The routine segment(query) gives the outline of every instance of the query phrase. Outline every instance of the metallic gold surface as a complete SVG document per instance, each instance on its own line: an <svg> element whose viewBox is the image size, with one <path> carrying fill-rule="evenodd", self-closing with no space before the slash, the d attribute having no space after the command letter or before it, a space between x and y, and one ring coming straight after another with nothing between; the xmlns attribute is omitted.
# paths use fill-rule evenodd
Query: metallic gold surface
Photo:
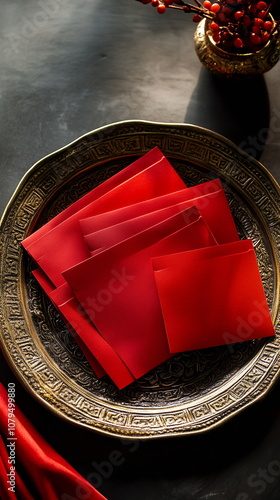
<svg viewBox="0 0 280 500"><path fill-rule="evenodd" d="M199 59L204 66L214 74L225 77L252 76L262 74L270 70L278 61L280 57L280 35L279 31L275 31L270 40L263 48L254 53L240 54L234 54L220 49L213 40L209 26L209 20L203 19L198 25L194 35L194 41L195 49Z"/></svg>
<svg viewBox="0 0 280 500"><path fill-rule="evenodd" d="M3 349L12 368L29 391L54 413L79 425L111 435L151 438L201 432L216 426L265 395L279 377L280 359L279 305L279 190L276 182L264 167L221 136L208 130L190 125L156 123L139 121L128 121L110 125L89 133L62 149L42 159L32 167L22 180L8 206L1 221L0 258L1 292L0 316ZM33 264L19 244L27 235L87 192L157 144L184 180L190 186L218 177L222 180L241 238L252 238L256 252L264 287L277 332L276 338L236 344L232 347L226 346L179 354L124 390L118 391L108 378L97 379L56 311L33 278L31 272Z"/></svg>

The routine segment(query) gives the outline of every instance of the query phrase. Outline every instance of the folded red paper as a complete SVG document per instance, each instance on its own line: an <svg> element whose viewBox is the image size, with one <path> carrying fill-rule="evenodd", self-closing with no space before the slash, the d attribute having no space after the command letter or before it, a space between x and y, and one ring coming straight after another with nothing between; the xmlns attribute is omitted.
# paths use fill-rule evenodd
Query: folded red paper
<svg viewBox="0 0 280 500"><path fill-rule="evenodd" d="M220 180L216 179L181 191L172 193L126 207L80 220L81 229L86 238L87 243L92 251L96 246L97 237L102 238L102 232L97 236L97 231L101 231L106 227L115 225L133 218L137 217L169 207L177 205L179 210L195 205L208 225L218 243L227 243L239 239L236 227L223 189Z"/></svg>
<svg viewBox="0 0 280 500"><path fill-rule="evenodd" d="M126 386L172 356L170 340L170 331L183 326L183 316L176 318L176 313L171 313L173 301L169 304L167 282L187 288L190 293L188 280L183 281L179 274L185 267L181 260L181 255L189 255L189 263L193 257L194 268L199 267L200 287L202 278L201 269L210 275L209 288L220 293L220 288L212 278L210 260L216 261L213 268L218 265L217 261L230 255L219 250L212 255L211 248L225 248L233 242L241 243L221 182L219 178L188 189L158 147L154 149L106 181L76 202L23 241L23 245L39 266L34 275L57 308L98 377L107 373L120 389ZM194 317L197 313L201 292L193 282L192 303ZM163 272L152 267L163 262L169 262ZM173 254L179 259L177 267L171 259ZM166 317L171 321L166 332ZM161 282L160 273L167 277ZM209 250L204 255L201 250ZM221 263L221 273L225 272ZM194 273L190 275L194 282Z"/></svg>
<svg viewBox="0 0 280 500"><path fill-rule="evenodd" d="M24 242L25 249L26 248L49 231L60 224L73 215L112 190L149 166L162 161L163 155L159 148L154 148L119 172L103 182L95 188L75 202L71 204L64 210L57 215L36 231L28 236ZM177 189L181 189L185 188L185 184L180 179L179 186L176 182ZM61 168L61 165L58 165L58 172Z"/></svg>
<svg viewBox="0 0 280 500"><path fill-rule="evenodd" d="M152 259L153 268L168 340L170 352L174 353L188 350L199 349L266 337L274 336L274 329L267 303L261 279L255 254L251 240L244 240L236 242L197 250L159 257Z"/></svg>
<svg viewBox="0 0 280 500"><path fill-rule="evenodd" d="M69 302L73 297L73 295L70 288L67 284L63 285L57 289L54 286L42 270L39 268L32 272L32 273L46 294L47 294L61 314L62 318L66 324L76 341L98 378L103 377L106 373L100 364L93 355L89 348L84 342L81 336L77 334L76 330L71 322L62 314L61 305ZM77 303L77 311L82 312L82 307L81 309ZM79 326L75 324L76 328Z"/></svg>
<svg viewBox="0 0 280 500"><path fill-rule="evenodd" d="M99 333L66 283L56 289L47 278L41 269L38 269L33 273L36 278L57 308L60 312L72 333L74 329L76 333L75 337L82 350L93 368L98 377L104 374L96 359L96 357L113 380L120 389L134 380L131 373L120 358L117 353L112 352L112 347L106 343L104 339L99 337ZM180 211L177 205L174 207L170 207L135 218L110 227L93 235L98 237L98 244L94 253L96 254L101 251L100 248L107 248L116 244L164 220ZM185 221L186 225L196 221L198 216L196 207L188 209L185 213ZM200 230L205 229L204 243L206 243L206 238L209 236L208 244L216 242L205 225L200 226ZM193 233L193 243L198 235L198 246L201 242L201 234ZM92 353L96 354L95 358Z"/></svg>
<svg viewBox="0 0 280 500"><path fill-rule="evenodd" d="M190 205L188 201L177 205L168 206L162 209L155 211L133 218L124 221L104 228L89 235L85 235L84 237L91 255L95 255L137 234L142 232L151 227L181 212L185 209L185 204L189 207L184 213L185 221L186 225L196 221L198 217L198 211L196 207ZM208 235L211 233L211 237L210 241L216 241L209 227L205 230ZM193 239L196 239L196 227L194 227ZM199 241L201 241L201 235L198 233ZM206 227L205 219L204 221L204 227Z"/></svg>
<svg viewBox="0 0 280 500"><path fill-rule="evenodd" d="M28 252L43 270L55 286L59 286L65 282L62 275L62 271L88 258L89 253L80 230L79 220L88 216L108 211L162 195L171 192L186 188L182 180L161 152L156 148L142 157L125 169L125 181L118 173L115 181L108 182L97 188L98 196L93 189L92 195L94 200L79 210L73 212L73 206L71 210L72 215L68 217L68 211L64 220L50 230L46 226L30 238L25 239L22 243Z"/></svg>
<svg viewBox="0 0 280 500"><path fill-rule="evenodd" d="M200 247L216 243L207 226L197 210L192 207L137 234L67 270L63 274L81 304L102 335L110 344L119 355L135 378L139 378L156 366L170 358L169 350L151 264L151 257ZM192 211L192 220L187 212Z"/></svg>
<svg viewBox="0 0 280 500"><path fill-rule="evenodd" d="M74 336L85 356L88 360L97 376L102 377L107 373L117 386L120 389L132 383L135 379L120 357L106 340L102 337L77 299L73 294L68 284L66 283L57 288L52 287L52 290L47 283L47 279L42 270L37 268L33 273L36 278L55 306L59 311L66 324Z"/></svg>

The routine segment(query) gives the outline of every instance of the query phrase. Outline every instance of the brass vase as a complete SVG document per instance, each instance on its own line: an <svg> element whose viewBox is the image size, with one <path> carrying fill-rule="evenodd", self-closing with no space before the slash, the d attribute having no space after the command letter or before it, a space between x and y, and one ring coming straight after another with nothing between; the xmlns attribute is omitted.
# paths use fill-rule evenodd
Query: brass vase
<svg viewBox="0 0 280 500"><path fill-rule="evenodd" d="M253 76L262 74L270 70L278 61L280 57L280 34L278 30L273 33L269 41L258 51L250 53L236 54L228 52L218 47L214 41L209 26L211 21L207 19L203 19L198 25L194 37L195 49L199 59L204 66L214 74L228 78L234 77Z"/></svg>

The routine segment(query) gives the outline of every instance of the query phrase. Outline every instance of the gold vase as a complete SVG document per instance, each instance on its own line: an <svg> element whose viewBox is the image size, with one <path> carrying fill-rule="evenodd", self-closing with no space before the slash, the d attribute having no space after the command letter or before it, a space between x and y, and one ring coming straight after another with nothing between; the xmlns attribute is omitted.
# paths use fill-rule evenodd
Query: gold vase
<svg viewBox="0 0 280 500"><path fill-rule="evenodd" d="M237 54L228 52L218 47L214 41L209 26L211 21L207 19L203 19L197 26L194 37L195 49L199 59L204 66L214 74L228 78L234 77L253 76L262 74L270 70L278 61L280 57L280 34L278 30L275 31L268 42L259 50L253 53Z"/></svg>

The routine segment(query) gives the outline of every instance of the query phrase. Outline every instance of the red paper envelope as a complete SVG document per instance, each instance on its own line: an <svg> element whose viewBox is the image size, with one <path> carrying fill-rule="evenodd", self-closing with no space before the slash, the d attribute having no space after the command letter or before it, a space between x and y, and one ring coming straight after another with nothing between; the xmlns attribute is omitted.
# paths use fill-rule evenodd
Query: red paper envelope
<svg viewBox="0 0 280 500"><path fill-rule="evenodd" d="M158 153L159 158L145 169L143 165L143 159L140 163L142 169L137 174L130 177L124 182L72 215L57 226L30 244L27 240L23 240L23 245L31 256L40 266L55 286L59 286L65 282L61 273L64 270L88 258L89 253L81 233L79 224L79 220L89 216L118 208L174 191L185 188L185 185L165 157Z"/></svg>
<svg viewBox="0 0 280 500"><path fill-rule="evenodd" d="M135 378L139 378L153 368L168 359L170 355L151 263L151 257L164 254L196 248L215 243L207 226L198 212L196 220L186 226L189 217L186 210L96 255L64 272L63 274L81 304L102 335L120 356Z"/></svg>
<svg viewBox="0 0 280 500"><path fill-rule="evenodd" d="M158 162L168 163L164 156L157 146L125 168L99 185L84 196L72 204L24 240L24 247L27 248L32 243L52 229L94 201L95 201L133 176L150 166ZM176 189L181 189L185 188L185 184L179 179L179 187Z"/></svg>
<svg viewBox="0 0 280 500"><path fill-rule="evenodd" d="M89 235L84 236L91 255L95 255L103 249L104 250L147 229L152 226L161 222L184 210L184 203L172 206L131 219L125 221L105 228ZM185 212L186 220L186 225L196 221L198 216L198 211L196 207L191 207ZM217 243L212 234L209 228L205 232L210 236L209 244ZM201 237L198 233L199 240L200 242ZM195 238L196 234L193 235Z"/></svg>
<svg viewBox="0 0 280 500"><path fill-rule="evenodd" d="M88 323L85 323L84 318L79 318L79 313L84 313L78 301L73 295L71 289L66 283L58 288L56 290L41 269L38 269L33 273L43 288L62 315L91 365L98 376L102 376L104 374L100 367L96 366L96 361L92 354L89 355L86 344L82 341L80 335L74 334L73 329L80 333L83 338L87 339L93 335L96 337L97 331L87 316ZM109 247L155 224L179 212L178 207L174 207L168 207L155 213L150 213L135 219L129 220L99 232L99 242L94 253L101 252L100 248L103 246ZM131 382L131 372L128 378L125 370L119 371L118 377L115 376L115 383L121 388ZM187 214L186 224L197 221L198 213L196 207L188 209ZM205 236L204 243L213 244L216 242L205 225ZM103 357L98 358L104 367L108 365L108 357L105 352ZM198 246L201 241L201 234L198 234ZM116 362L112 363L112 354L109 362L116 366ZM90 344L92 347L92 338ZM101 339L98 339L100 345ZM209 236L209 240L205 239Z"/></svg>
<svg viewBox="0 0 280 500"><path fill-rule="evenodd" d="M266 337L274 335L274 330L266 300L255 254L251 240L243 240L238 242L160 257L152 259L153 268L164 320L170 351L174 353L188 350L199 349Z"/></svg>
<svg viewBox="0 0 280 500"><path fill-rule="evenodd" d="M62 297L62 289L56 289L55 288L47 277L41 269L35 269L32 273L44 291L50 298L59 311L61 303L68 302L72 298L71 289L66 286L63 291L65 292ZM86 358L96 374L99 378L104 376L105 372L101 365L98 362L81 338L77 334L66 317L62 315L61 310L60 312L64 320L75 339ZM57 290L60 295L60 301L54 300L56 296L53 296L53 291ZM69 289L71 294L69 298L69 296Z"/></svg>
<svg viewBox="0 0 280 500"><path fill-rule="evenodd" d="M79 318L79 314L87 315L82 309L76 297L74 297L70 287L65 283L56 289L48 279L41 269L38 269L33 273L43 288L62 315L65 322L75 338L95 372L99 377L104 375L104 371L97 362L92 354L96 345L96 335L98 334L94 326L89 319L85 323L85 318ZM133 219L106 229L100 232L99 238L99 242L94 253L100 252L101 247L109 247L165 219L179 212L178 207L171 207ZM118 370L117 378L115 374L115 383L120 388L131 383L131 373L127 373L126 369ZM102 352L103 356L99 353L98 358L101 362L103 366L107 366L110 358L110 367L120 364L112 359L113 353L108 359L104 346ZM196 207L190 208L187 212L186 224L197 221L198 213ZM204 240L204 243L213 244L216 242L205 225L205 238L209 236L209 241ZM82 338L88 340L90 337L90 343L92 351L89 351ZM104 339L98 339L98 343L104 345ZM95 340L94 348L92 346L93 335ZM201 235L198 233L199 241L198 246L201 241ZM78 333L74 332L74 328Z"/></svg>
<svg viewBox="0 0 280 500"><path fill-rule="evenodd" d="M125 207L105 213L84 219L80 221L81 230L85 236L95 232L100 231L109 226L112 226L130 219L176 205L182 210L189 206L195 205L198 209L219 244L238 240L239 239L236 227L223 189L220 180L213 180L194 187L165 195L157 198L134 204L133 206ZM87 238L87 242L90 248L94 249L93 237ZM92 248L90 242L92 240Z"/></svg>
<svg viewBox="0 0 280 500"><path fill-rule="evenodd" d="M42 287L59 311L63 319L74 335L75 339L88 360L97 376L102 377L106 373L112 378L119 389L131 384L135 379L119 356L105 339L99 333L81 306L78 300L74 297L70 288L67 283L55 289L49 285L48 280L40 268L32 272Z"/></svg>

